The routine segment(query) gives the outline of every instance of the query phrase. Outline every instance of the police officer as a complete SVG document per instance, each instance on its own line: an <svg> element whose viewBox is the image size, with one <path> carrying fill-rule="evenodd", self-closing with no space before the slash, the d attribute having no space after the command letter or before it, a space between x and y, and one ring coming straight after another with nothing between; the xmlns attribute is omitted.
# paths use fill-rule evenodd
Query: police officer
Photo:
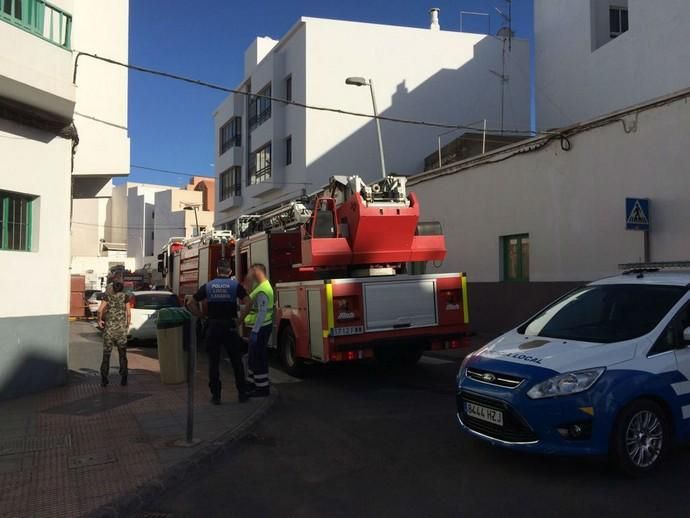
<svg viewBox="0 0 690 518"><path fill-rule="evenodd" d="M251 329L249 343L249 379L254 385L254 389L250 395L254 397L265 397L270 394L269 379L268 350L268 342L272 331L273 321L274 293L266 274L266 269L263 264L257 263L251 266L249 273L249 278L253 283L254 288L249 295L251 302L251 307L248 313L244 318L244 324Z"/></svg>
<svg viewBox="0 0 690 518"><path fill-rule="evenodd" d="M235 280L230 278L232 272L228 262L222 259L217 266L217 277L199 288L197 292L188 302L188 307L192 313L199 317L204 316L198 304L203 301L207 301L206 349L209 355L209 386L212 396L211 402L216 405L220 405L221 397L221 385L219 368L220 362L221 348L225 348L232 364L239 401L244 402L248 400L248 388L242 361L241 342L237 332L236 323L238 308L238 302L247 303L247 293L243 286Z"/></svg>

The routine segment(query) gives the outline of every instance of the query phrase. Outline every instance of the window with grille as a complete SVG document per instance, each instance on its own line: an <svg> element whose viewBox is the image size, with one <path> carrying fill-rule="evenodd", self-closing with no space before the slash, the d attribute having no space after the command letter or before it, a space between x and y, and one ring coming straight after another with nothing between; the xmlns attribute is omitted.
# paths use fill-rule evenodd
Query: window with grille
<svg viewBox="0 0 690 518"><path fill-rule="evenodd" d="M285 99L289 101L292 101L293 97L292 90L292 77L290 74L285 80Z"/></svg>
<svg viewBox="0 0 690 518"><path fill-rule="evenodd" d="M624 7L609 7L609 14L610 36L612 39L617 37L628 30L629 26L628 19L628 9Z"/></svg>
<svg viewBox="0 0 690 518"><path fill-rule="evenodd" d="M233 147L241 145L241 117L234 117L225 124L219 129L219 154L221 155Z"/></svg>
<svg viewBox="0 0 690 518"><path fill-rule="evenodd" d="M254 95L250 97L249 106L249 130L251 131L266 121L270 119L271 115L271 83L267 85Z"/></svg>
<svg viewBox="0 0 690 518"><path fill-rule="evenodd" d="M221 201L234 196L241 196L241 167L237 166L234 166L221 173L219 177L220 188L219 191L219 199Z"/></svg>
<svg viewBox="0 0 690 518"><path fill-rule="evenodd" d="M0 250L27 251L31 251L32 247L32 210L35 197L22 194L0 191Z"/></svg>
<svg viewBox="0 0 690 518"><path fill-rule="evenodd" d="M290 136L285 139L285 161L286 165L290 165L292 162L292 137Z"/></svg>
<svg viewBox="0 0 690 518"><path fill-rule="evenodd" d="M249 171L248 184L252 185L262 183L270 179L271 177L271 142L253 152L250 157Z"/></svg>

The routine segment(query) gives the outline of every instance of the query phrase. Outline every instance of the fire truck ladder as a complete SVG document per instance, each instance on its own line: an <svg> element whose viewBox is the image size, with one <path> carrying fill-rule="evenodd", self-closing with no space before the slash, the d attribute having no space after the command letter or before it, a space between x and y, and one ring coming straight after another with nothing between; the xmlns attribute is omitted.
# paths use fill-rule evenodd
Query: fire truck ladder
<svg viewBox="0 0 690 518"><path fill-rule="evenodd" d="M293 201L263 214L241 216L238 221L239 229L239 233L243 238L257 232L283 231L292 230L309 221L312 213L301 201Z"/></svg>

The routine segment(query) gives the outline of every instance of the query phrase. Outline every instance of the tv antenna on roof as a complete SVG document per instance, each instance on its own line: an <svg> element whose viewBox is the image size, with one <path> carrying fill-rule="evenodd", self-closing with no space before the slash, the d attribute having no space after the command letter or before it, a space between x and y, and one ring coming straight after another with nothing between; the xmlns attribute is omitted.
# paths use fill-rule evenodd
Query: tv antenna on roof
<svg viewBox="0 0 690 518"><path fill-rule="evenodd" d="M496 7L495 9L503 19L504 23L497 32L496 36L502 39L502 56L501 73L491 70L490 72L498 77L501 82L500 131L502 135L504 131L505 92L506 85L510 79L506 72L506 52L512 52L512 39L514 35L512 28L512 0L504 0L507 4L507 14Z"/></svg>

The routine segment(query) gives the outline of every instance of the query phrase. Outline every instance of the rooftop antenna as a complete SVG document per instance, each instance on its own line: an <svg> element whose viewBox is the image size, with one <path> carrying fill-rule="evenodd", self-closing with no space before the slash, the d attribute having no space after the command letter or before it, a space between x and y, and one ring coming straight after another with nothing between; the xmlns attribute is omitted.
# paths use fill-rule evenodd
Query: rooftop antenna
<svg viewBox="0 0 690 518"><path fill-rule="evenodd" d="M496 7L495 9L503 20L503 24L497 33L497 36L502 39L502 59L501 72L499 73L491 69L490 72L498 77L501 82L501 96L500 119L500 130L502 135L504 131L505 89L510 77L506 73L506 52L512 52L512 40L513 36L512 23L512 0L504 0L507 4L507 14Z"/></svg>

